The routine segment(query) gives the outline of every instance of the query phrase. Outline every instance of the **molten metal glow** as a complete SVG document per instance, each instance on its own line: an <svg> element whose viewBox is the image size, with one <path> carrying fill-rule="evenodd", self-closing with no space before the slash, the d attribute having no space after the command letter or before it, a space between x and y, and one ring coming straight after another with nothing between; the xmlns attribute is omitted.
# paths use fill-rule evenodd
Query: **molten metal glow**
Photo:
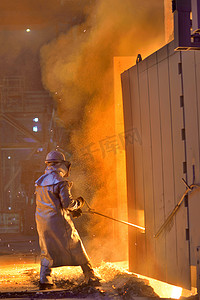
<svg viewBox="0 0 200 300"><path fill-rule="evenodd" d="M152 278L147 277L140 275L136 274L140 277L139 278L147 279L149 282L150 286L154 288L155 293L159 295L159 297L163 298L167 298L178 299L181 297L182 293L182 288L180 287L175 286L168 284L164 282L159 281Z"/></svg>
<svg viewBox="0 0 200 300"><path fill-rule="evenodd" d="M28 273L31 269L34 274L37 274L39 271L39 264L27 263L23 262L25 263L16 263L8 265L5 265L1 266L0 275L0 288L1 292L18 291L23 291L33 289L36 287L30 282L30 276L29 278Z"/></svg>
<svg viewBox="0 0 200 300"><path fill-rule="evenodd" d="M39 288L36 284L39 279L39 263L21 262L23 263L2 264L0 272L0 288L1 292L30 291L35 291ZM133 273L127 271L128 266L128 262L126 260L125 262L113 263L102 263L99 267L95 269L95 273L103 279L102 286L104 288L108 285L114 289L119 288L123 288L124 285L134 278ZM154 289L155 293L164 298L170 298L179 299L181 295L186 297L186 293L185 289L182 293L182 288L167 284L154 279L135 274L138 278L144 279L148 281L150 286ZM79 285L83 280L83 275L80 267L61 267L52 269L52 274L53 280L62 282L66 280L71 282L75 282ZM192 292L187 290L187 296L191 296Z"/></svg>
<svg viewBox="0 0 200 300"><path fill-rule="evenodd" d="M178 287L173 287L172 291L171 298L178 299L179 299L182 293L182 288Z"/></svg>

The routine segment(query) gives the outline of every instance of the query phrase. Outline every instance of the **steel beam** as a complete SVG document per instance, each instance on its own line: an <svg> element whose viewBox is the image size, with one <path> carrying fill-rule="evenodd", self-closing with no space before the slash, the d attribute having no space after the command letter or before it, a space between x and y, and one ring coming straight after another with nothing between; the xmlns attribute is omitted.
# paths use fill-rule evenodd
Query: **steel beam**
<svg viewBox="0 0 200 300"><path fill-rule="evenodd" d="M42 143L5 143L7 144L3 143L5 144L1 144L1 150L15 150L19 149L17 150L30 149L34 149L32 148L36 149L41 147L42 145Z"/></svg>
<svg viewBox="0 0 200 300"><path fill-rule="evenodd" d="M200 0L191 0L192 10L192 32L195 33L200 33Z"/></svg>
<svg viewBox="0 0 200 300"><path fill-rule="evenodd" d="M23 133L26 137L30 137L31 138L37 142L42 143L38 138L38 137L28 130L13 118L11 116L7 114L0 114L0 119L2 119L8 123L20 132Z"/></svg>
<svg viewBox="0 0 200 300"><path fill-rule="evenodd" d="M5 184L4 191L5 191L9 188L12 183L19 174L21 172L21 168L18 168L18 169L6 185ZM37 149L38 148L34 148L31 152L27 157L26 159L29 160L33 155Z"/></svg>

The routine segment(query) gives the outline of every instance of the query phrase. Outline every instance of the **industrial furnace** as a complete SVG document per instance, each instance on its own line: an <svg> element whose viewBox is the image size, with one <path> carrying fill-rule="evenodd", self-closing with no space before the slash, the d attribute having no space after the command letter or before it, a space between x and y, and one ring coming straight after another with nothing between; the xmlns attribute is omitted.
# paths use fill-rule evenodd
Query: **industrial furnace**
<svg viewBox="0 0 200 300"><path fill-rule="evenodd" d="M174 40L143 60L138 60L136 65L121 74L124 111L124 119L125 131L137 132L133 143L126 142L127 189L129 222L141 224L142 214L145 221L145 233L135 229L129 228L129 253L130 271L134 272L189 289L198 285L196 281L199 263L198 257L200 242L200 220L199 216L200 206L200 75L200 42L199 31L200 1L178 1L173 1L174 23ZM188 28L191 15L191 11L193 18L193 28Z"/></svg>

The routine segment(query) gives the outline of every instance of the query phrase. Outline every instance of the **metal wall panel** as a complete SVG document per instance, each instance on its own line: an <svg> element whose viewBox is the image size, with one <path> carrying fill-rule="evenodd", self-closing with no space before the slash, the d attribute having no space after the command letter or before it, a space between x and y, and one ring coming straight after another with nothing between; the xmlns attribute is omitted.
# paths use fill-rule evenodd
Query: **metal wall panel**
<svg viewBox="0 0 200 300"><path fill-rule="evenodd" d="M163 205L164 213L164 220L167 217L174 207L174 176L173 145L172 134L173 136L172 121L171 89L170 85L169 68L168 51L167 46L163 49L165 50L163 54L158 53L158 66L159 95L160 103L161 136L162 152L163 181L163 193L164 201ZM165 243L165 249L166 257L163 262L163 266L165 269L166 276L165 281L170 282L176 279L177 275L174 271L177 265L177 261L175 253L177 252L176 245L176 233L174 223L168 225L165 234L163 232L159 237L160 243ZM158 225L162 226L163 222Z"/></svg>
<svg viewBox="0 0 200 300"><path fill-rule="evenodd" d="M174 206L178 203L182 196L185 190L185 187L182 181L182 178L186 179L185 174L186 170L184 170L185 154L185 142L182 138L182 129L184 128L184 124L183 109L180 104L180 100L182 95L182 74L180 73L181 67L181 61L180 52L175 52L169 56L169 75L170 81L171 103L172 132L173 154L174 176ZM186 241L186 235L185 231L187 227L187 209L182 205L178 211L173 219L174 223L174 229L176 232L176 264L174 267L174 272L171 273L170 277L174 276L173 282L177 285L184 286L190 288L190 279L189 256L189 250L188 241ZM170 241L167 245L167 247L170 247ZM174 280L176 275L176 281Z"/></svg>
<svg viewBox="0 0 200 300"><path fill-rule="evenodd" d="M139 90L140 94L141 116L142 145L143 163L143 170L144 192L144 197L145 219L145 223L146 231L145 233L146 237L145 242L146 240L146 274L150 274L154 270L155 264L154 265L156 255L155 248L155 241L152 234L154 231L155 220L154 219L154 208L153 189L152 166L152 155L151 132L150 116L149 105L148 77L147 70L146 61L144 61L138 65L138 70ZM137 176L137 174L134 175Z"/></svg>
<svg viewBox="0 0 200 300"><path fill-rule="evenodd" d="M163 177L162 150L161 137L160 109L158 83L159 85L158 71L155 56L155 62L153 66L150 65L148 59L148 66L150 66L147 71L148 75L149 102L150 108L151 135L152 153L152 167L153 189L154 211L155 226L154 224L154 232L157 232L164 221L164 210ZM154 271L157 278L161 278L161 280L165 280L165 265L158 263L161 261L165 261L165 241L161 235L160 239L155 239L155 251L156 253Z"/></svg>
<svg viewBox="0 0 200 300"><path fill-rule="evenodd" d="M134 181L134 175L133 148L134 144L132 143L128 143L125 137L126 145L126 162L127 184L127 190L128 212L128 218L130 222L134 222L135 210L135 204ZM124 116L124 124L125 132L128 132L132 130L133 123L132 118L131 102L130 93L130 87L129 72L127 71L122 74L122 85L123 97L127 101L123 102ZM135 246L136 242L136 230L133 228L129 228L129 264L134 267L136 254L136 250Z"/></svg>
<svg viewBox="0 0 200 300"><path fill-rule="evenodd" d="M186 53L182 53L183 84L184 107L185 113L185 121L186 141L187 149L186 147L187 159L187 176L188 184L196 183L200 183L200 160L199 162L200 154L200 118L199 120L200 112L200 53L197 51ZM198 189L188 195L189 213L189 223L190 243L191 265L196 265L196 247L200 245L200 233L199 235L200 221L199 215L200 207L200 190Z"/></svg>
<svg viewBox="0 0 200 300"><path fill-rule="evenodd" d="M140 226L144 226L144 209L144 193L143 170L142 140L141 115L139 83L137 72L137 68L131 68L129 71L129 76L131 84L130 87L130 91L131 99L134 99L134 101L131 101L132 121L133 126L135 134L137 135L134 142L134 173L136 173L134 184L135 200L135 207L134 220L131 220ZM130 265L130 268L135 270L137 272L146 273L146 265L147 267L146 260L147 258L146 251L145 234L138 230L135 231L136 237L136 243L132 246L136 248L135 249L136 257L132 259L133 265Z"/></svg>
<svg viewBox="0 0 200 300"><path fill-rule="evenodd" d="M183 80L181 66L181 53L173 51L173 43L167 45L146 59L122 74L122 83L124 107L125 126L131 126L137 129L141 136L141 145L134 143L131 153L126 144L127 151L126 156L128 169L127 174L127 181L130 176L135 179L131 181L131 187L126 186L135 196L128 194L128 205L132 205L130 211L128 207L130 221L138 221L136 211L144 208L146 233L142 235L137 232L132 242L130 234L130 270L173 284L182 286L190 289L189 245L186 239L185 231L188 226L188 209L183 204L171 221L156 239L154 236L181 198L185 190L182 178L187 179L185 166L186 158L186 142L183 136L185 123L184 110L180 102L183 94Z"/></svg>

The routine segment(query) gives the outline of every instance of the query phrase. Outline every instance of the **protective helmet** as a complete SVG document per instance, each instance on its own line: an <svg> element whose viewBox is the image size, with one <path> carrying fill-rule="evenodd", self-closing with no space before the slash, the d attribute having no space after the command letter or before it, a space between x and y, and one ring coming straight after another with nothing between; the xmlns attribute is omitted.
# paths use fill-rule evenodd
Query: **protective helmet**
<svg viewBox="0 0 200 300"><path fill-rule="evenodd" d="M66 156L62 153L58 151L52 151L48 153L45 160L45 163L56 162L66 162L65 157Z"/></svg>

